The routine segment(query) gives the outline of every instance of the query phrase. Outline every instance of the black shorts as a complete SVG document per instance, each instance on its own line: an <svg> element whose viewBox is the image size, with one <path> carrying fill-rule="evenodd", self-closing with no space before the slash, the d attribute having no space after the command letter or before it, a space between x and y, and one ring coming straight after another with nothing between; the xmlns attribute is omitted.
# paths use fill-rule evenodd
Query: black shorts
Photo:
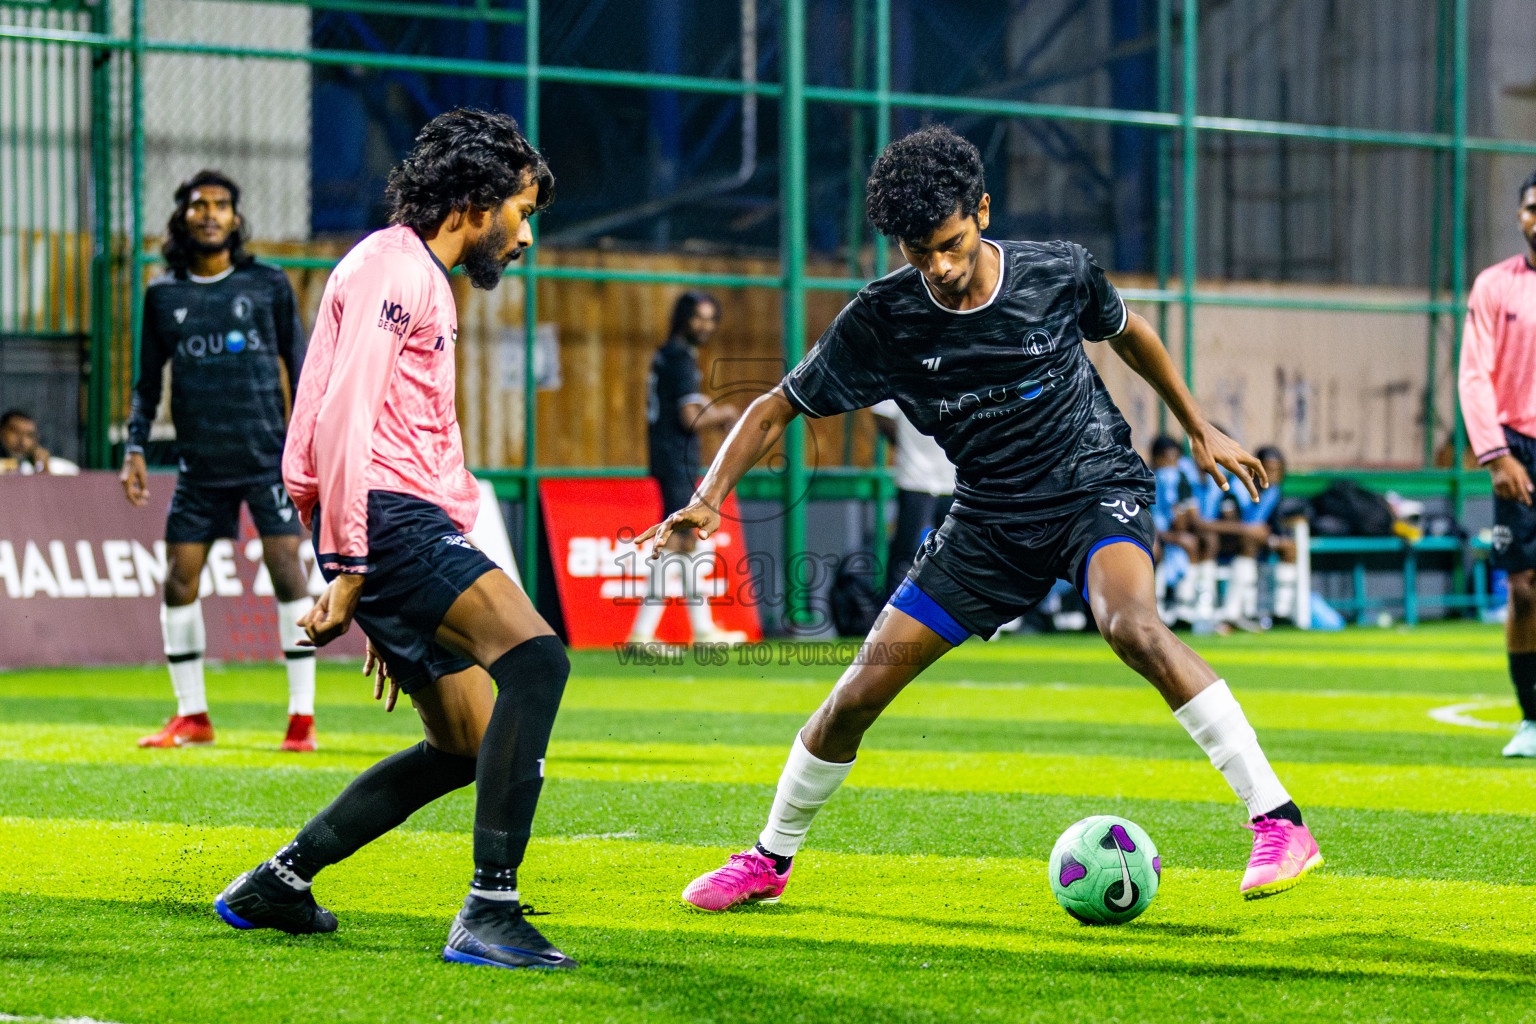
<svg viewBox="0 0 1536 1024"><path fill-rule="evenodd" d="M203 485L181 473L178 479L167 519L165 537L166 543L209 543L222 538L236 539L239 535L239 512L242 502L248 506L259 536L300 536L303 531L299 516L278 476L257 483L233 486Z"/></svg>
<svg viewBox="0 0 1536 1024"><path fill-rule="evenodd" d="M697 486L698 476L695 467L683 465L672 467L653 466L652 474L660 486L663 505L663 518L683 508L691 502Z"/></svg>
<svg viewBox="0 0 1536 1024"><path fill-rule="evenodd" d="M371 491L368 496L368 566L355 619L378 651L402 692L410 693L443 677L472 667L474 663L436 643L435 633L454 601L487 572L498 568L490 558L470 544L439 506L415 496L385 491ZM340 574L321 568L328 582ZM317 557L319 529L315 531Z"/></svg>
<svg viewBox="0 0 1536 1024"><path fill-rule="evenodd" d="M1086 596L1086 573L1089 559L1098 548L1117 541L1131 541L1150 554L1156 530L1146 499L1121 492L1109 492L1059 517L986 524L966 517L965 510L956 504L939 529L927 537L907 578L965 632L988 638L1001 626L1029 610L1045 598L1059 578L1067 580ZM935 629L947 638L952 630Z"/></svg>
<svg viewBox="0 0 1536 1024"><path fill-rule="evenodd" d="M1490 562L1492 567L1510 572L1519 572L1536 568L1536 509L1512 500L1494 497L1494 514L1493 544ZM1532 478L1536 480L1536 440L1506 427L1504 432L1511 454L1522 464Z"/></svg>

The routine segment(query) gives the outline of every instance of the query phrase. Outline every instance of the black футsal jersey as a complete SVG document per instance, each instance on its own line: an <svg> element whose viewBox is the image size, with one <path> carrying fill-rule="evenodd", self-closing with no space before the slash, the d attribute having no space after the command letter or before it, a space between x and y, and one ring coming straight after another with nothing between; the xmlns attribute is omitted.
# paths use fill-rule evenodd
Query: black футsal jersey
<svg viewBox="0 0 1536 1024"><path fill-rule="evenodd" d="M128 451L142 450L161 398L163 364L171 362L171 415L176 431L181 471L202 484L224 486L247 484L279 476L291 389L296 389L305 343L294 294L284 271L255 261L235 268L219 280L199 283L188 275L166 274L151 281L145 293L140 354L140 374L133 393L128 429Z"/></svg>
<svg viewBox="0 0 1536 1024"><path fill-rule="evenodd" d="M1126 492L1152 501L1153 476L1132 446L1130 430L1083 349L1082 342L1104 340L1124 331L1128 314L1122 298L1087 251L1072 242L987 242L1000 252L999 284L987 303L961 312L940 305L915 267L907 266L864 287L781 385L788 400L801 412L816 418L863 408L892 397L918 430L935 438L957 468L956 513L982 522L1063 514L1105 490Z"/></svg>

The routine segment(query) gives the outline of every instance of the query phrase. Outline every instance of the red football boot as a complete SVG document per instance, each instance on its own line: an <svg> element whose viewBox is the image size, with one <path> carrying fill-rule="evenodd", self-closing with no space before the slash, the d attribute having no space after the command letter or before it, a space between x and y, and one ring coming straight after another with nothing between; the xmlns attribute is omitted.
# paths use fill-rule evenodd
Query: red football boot
<svg viewBox="0 0 1536 1024"><path fill-rule="evenodd" d="M281 745L280 750L294 752L314 752L317 748L313 715L304 715L290 714L286 736Z"/></svg>
<svg viewBox="0 0 1536 1024"><path fill-rule="evenodd" d="M139 748L169 748L210 745L215 742L214 732L207 712L190 715L178 715L171 717L161 730L138 740Z"/></svg>

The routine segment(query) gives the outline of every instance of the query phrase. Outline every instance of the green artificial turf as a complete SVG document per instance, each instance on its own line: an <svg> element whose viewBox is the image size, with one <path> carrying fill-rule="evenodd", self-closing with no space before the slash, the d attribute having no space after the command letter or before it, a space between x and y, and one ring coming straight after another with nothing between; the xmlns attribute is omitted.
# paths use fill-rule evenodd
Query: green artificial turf
<svg viewBox="0 0 1536 1024"><path fill-rule="evenodd" d="M1036 637L962 646L902 695L870 733L852 777L819 818L782 903L719 916L686 911L677 896L688 880L754 839L790 739L838 674L776 647L768 664L622 665L613 652L579 652L548 760L548 781L521 885L526 898L554 913L539 924L585 967L557 975L448 966L436 958L470 870L472 790L451 795L317 880L316 893L342 920L336 935L304 938L232 931L212 914L211 899L232 876L271 852L364 766L420 737L409 706L386 716L352 665L321 665L318 754L277 753L285 687L280 666L209 667L209 693L219 744L197 750L137 751L133 742L168 713L163 667L0 672L0 1016L109 1021L879 1021L1536 1020L1527 989L1536 967L1536 923L1529 914L1536 864L1526 851L1535 768L1497 756L1508 732L1431 718L1448 705L1495 726L1515 720L1496 628L1433 624L1416 629L1207 638L1200 650L1229 681L1320 840L1328 866L1289 894L1247 903L1236 892L1249 845L1240 807L1155 694L1092 637ZM1118 928L1083 928L1051 899L1043 865L1057 833L1088 813L1120 813L1144 825L1158 843L1166 871L1156 902L1138 921Z"/></svg>

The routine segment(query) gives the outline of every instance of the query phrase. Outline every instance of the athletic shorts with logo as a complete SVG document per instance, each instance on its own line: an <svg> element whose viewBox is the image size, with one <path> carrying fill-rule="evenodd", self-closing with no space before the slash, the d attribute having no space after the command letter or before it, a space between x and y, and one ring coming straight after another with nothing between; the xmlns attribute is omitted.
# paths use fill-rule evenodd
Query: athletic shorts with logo
<svg viewBox="0 0 1536 1024"><path fill-rule="evenodd" d="M434 640L437 630L452 604L484 574L499 567L465 538L439 506L415 496L395 492L369 491L367 514L369 562L355 619L382 658L392 679L408 694L445 676L471 668L474 663L448 650ZM328 582L341 573L321 568Z"/></svg>
<svg viewBox="0 0 1536 1024"><path fill-rule="evenodd" d="M179 476L168 514L165 537L167 543L210 543L214 540L239 537L239 511L242 503L247 505L259 536L300 536L303 532L302 524L278 474L256 483L229 486L200 484L184 473Z"/></svg>
<svg viewBox="0 0 1536 1024"><path fill-rule="evenodd" d="M1046 597L1058 579L1065 579L1085 595L1088 562L1096 550L1118 541L1130 541L1150 553L1156 531L1146 497L1122 492L1104 493L1061 516L999 523L968 518L964 509L956 504L937 531L929 533L907 578L967 632L988 638L1002 625L1028 611Z"/></svg>
<svg viewBox="0 0 1536 1024"><path fill-rule="evenodd" d="M1490 563L1493 567L1510 572L1518 572L1536 568L1536 508L1511 500L1494 497L1494 515L1493 546ZM1532 479L1536 481L1536 439L1517 432L1506 426L1504 432L1510 452L1525 468Z"/></svg>

